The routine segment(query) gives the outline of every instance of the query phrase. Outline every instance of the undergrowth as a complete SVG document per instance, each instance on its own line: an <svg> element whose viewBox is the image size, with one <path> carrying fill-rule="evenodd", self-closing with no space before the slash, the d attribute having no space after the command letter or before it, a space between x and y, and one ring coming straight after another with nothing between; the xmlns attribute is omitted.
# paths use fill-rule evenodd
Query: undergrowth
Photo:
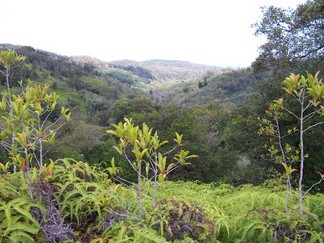
<svg viewBox="0 0 324 243"><path fill-rule="evenodd" d="M184 199L189 203L202 206L201 207L216 226L217 232L217 240L220 242L323 242L324 232L324 196L321 194L311 195L305 199L305 213L301 217L298 213L298 196L297 192L292 192L290 199L292 208L289 212L285 213L285 189L279 186L275 187L244 185L236 187L226 184L219 185L209 184L203 184L195 182L168 182L160 186L158 195L162 198L179 198Z"/></svg>
<svg viewBox="0 0 324 243"><path fill-rule="evenodd" d="M298 194L293 191L290 197L291 211L285 212L285 188L280 186L271 186L267 184L260 186L244 185L237 188L227 184L203 184L196 182L164 182L159 186L157 205L153 211L150 204L153 192L149 191L145 192L144 216L141 220L137 215L136 193L128 188L112 182L105 171L92 168L86 163L69 159L62 159L54 162L53 171L50 175L31 175L31 178L39 178L31 181L33 190L32 194L22 172L12 173L8 172L0 174L0 242L109 242L319 242L323 242L324 214L324 198L322 194L310 195L304 199L305 212L301 217L298 213Z"/></svg>

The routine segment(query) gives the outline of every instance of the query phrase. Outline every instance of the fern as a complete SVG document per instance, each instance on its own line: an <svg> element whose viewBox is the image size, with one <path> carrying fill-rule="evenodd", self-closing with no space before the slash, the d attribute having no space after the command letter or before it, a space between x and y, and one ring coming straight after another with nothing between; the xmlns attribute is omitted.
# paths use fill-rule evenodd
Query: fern
<svg viewBox="0 0 324 243"><path fill-rule="evenodd" d="M33 243L35 242L34 238L32 237L28 234L24 232L20 231L16 231L12 232L8 238L10 241L10 242Z"/></svg>
<svg viewBox="0 0 324 243"><path fill-rule="evenodd" d="M14 198L19 196L19 194L16 187L9 182L4 178L0 178L0 198L6 199L9 198Z"/></svg>
<svg viewBox="0 0 324 243"><path fill-rule="evenodd" d="M34 208L36 205L30 202L24 198L18 198L5 202L0 202L0 215L2 210L4 216L1 220L2 222L0 226L1 231L0 234L1 237L6 237L14 242L31 242L28 240L32 239L32 235L37 234L40 228L38 223L30 213L30 209L33 205Z"/></svg>
<svg viewBox="0 0 324 243"><path fill-rule="evenodd" d="M13 173L15 174L10 174L0 175L0 198L3 198L4 201L8 201L12 199L14 199L18 197L23 197L27 195L28 193L28 186L25 180L23 173Z"/></svg>
<svg viewBox="0 0 324 243"><path fill-rule="evenodd" d="M165 238L161 236L158 235L157 232L152 229L145 227L142 229L133 229L134 235L134 242L153 243L165 243L167 242Z"/></svg>
<svg viewBox="0 0 324 243"><path fill-rule="evenodd" d="M218 240L222 242L232 242L253 241L257 240L262 242L267 241L271 241L273 235L280 227L284 227L282 234L298 231L299 233L292 236L302 235L305 237L306 232L308 228L307 238L311 238L314 233L313 239L317 238L322 229L317 222L319 218L324 216L324 202L322 194L314 195L309 195L305 202L305 213L303 218L299 217L294 210L285 214L285 194L284 190L275 190L271 187L246 185L235 188L230 185L223 184L218 186L211 184L206 184L191 182L167 182L159 187L159 195L163 198L170 198L174 197L184 199L190 202L201 206L209 217L214 222L217 227ZM293 190L289 199L293 209L298 207L298 194Z"/></svg>

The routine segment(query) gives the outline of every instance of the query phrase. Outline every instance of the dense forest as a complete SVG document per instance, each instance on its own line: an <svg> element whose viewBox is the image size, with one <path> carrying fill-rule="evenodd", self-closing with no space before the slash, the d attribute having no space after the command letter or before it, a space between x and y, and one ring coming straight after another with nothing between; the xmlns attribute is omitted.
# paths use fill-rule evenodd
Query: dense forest
<svg viewBox="0 0 324 243"><path fill-rule="evenodd" d="M66 57L28 46L0 44L0 233L0 242L240 242L324 242L324 169L323 165L324 151L324 84L322 80L324 59L324 3L320 0L314 0L287 10L271 6L262 8L262 19L253 25L256 35L264 35L268 40L259 48L259 55L249 68L234 69L195 64L183 61L151 60L140 62L129 60L106 62L88 56Z"/></svg>

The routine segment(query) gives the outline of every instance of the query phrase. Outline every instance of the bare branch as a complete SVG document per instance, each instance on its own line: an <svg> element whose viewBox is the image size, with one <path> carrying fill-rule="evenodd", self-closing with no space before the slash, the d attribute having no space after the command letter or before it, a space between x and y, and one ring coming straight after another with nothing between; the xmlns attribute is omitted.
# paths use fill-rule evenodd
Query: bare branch
<svg viewBox="0 0 324 243"><path fill-rule="evenodd" d="M127 161L133 169L134 170L135 170L138 175L139 173L139 172L134 166L131 161L128 157L126 151L126 150L124 147L123 154L124 156Z"/></svg>
<svg viewBox="0 0 324 243"><path fill-rule="evenodd" d="M163 156L171 154L171 153L179 147L176 146L174 147L170 150L162 154Z"/></svg>
<svg viewBox="0 0 324 243"><path fill-rule="evenodd" d="M303 132L307 132L306 131L311 129L319 125L324 124L324 120L323 122L319 122L310 126L303 130Z"/></svg>
<svg viewBox="0 0 324 243"><path fill-rule="evenodd" d="M292 115L298 120L300 120L300 118L294 113L288 109L284 107L283 108L284 110L288 112L288 113Z"/></svg>
<svg viewBox="0 0 324 243"><path fill-rule="evenodd" d="M322 178L316 183L315 183L307 190L302 198L303 201L304 199L309 192L316 186L320 184L323 180Z"/></svg>
<svg viewBox="0 0 324 243"><path fill-rule="evenodd" d="M171 173L173 171L179 167L180 167L180 163L178 161L177 163L173 165L171 169L166 173L167 175Z"/></svg>

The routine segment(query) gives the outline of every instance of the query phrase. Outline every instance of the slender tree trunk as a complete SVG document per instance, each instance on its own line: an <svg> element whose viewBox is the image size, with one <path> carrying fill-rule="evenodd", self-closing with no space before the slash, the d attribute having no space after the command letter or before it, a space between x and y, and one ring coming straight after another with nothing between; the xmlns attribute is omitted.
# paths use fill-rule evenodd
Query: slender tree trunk
<svg viewBox="0 0 324 243"><path fill-rule="evenodd" d="M138 207L139 213L138 211L139 218L142 218L142 206L143 208L142 201L142 191L141 174L141 163L139 163L138 174Z"/></svg>
<svg viewBox="0 0 324 243"><path fill-rule="evenodd" d="M288 211L289 207L288 209L289 199L289 195L291 191L290 175L287 175L286 188L286 212L288 212Z"/></svg>
<svg viewBox="0 0 324 243"><path fill-rule="evenodd" d="M9 105L11 100L11 95L9 81L10 70L8 69L6 69L6 74L5 72L6 79L6 83L8 95L8 99Z"/></svg>
<svg viewBox="0 0 324 243"><path fill-rule="evenodd" d="M283 163L287 166L288 166L286 158L286 156L282 143L282 138L280 130L280 126L278 118L276 118L276 122L277 132L276 132L278 140L278 144L280 149L283 160ZM291 178L289 174L287 174L286 187L286 203L285 201L286 212L288 212L289 195L291 191Z"/></svg>
<svg viewBox="0 0 324 243"><path fill-rule="evenodd" d="M158 181L157 179L158 175L158 171L156 170L153 172L155 173L154 178L153 194L152 203L152 209L154 210L156 206L157 189L158 185Z"/></svg>
<svg viewBox="0 0 324 243"><path fill-rule="evenodd" d="M5 73L6 79L6 84L8 95L8 100L9 112L9 116L11 116L13 111L12 109L11 102L11 95L9 79L10 74L10 70L8 69L7 68ZM15 144L14 137L15 136L14 132L11 135L11 145L13 149L14 146L14 142ZM13 172L16 173L17 169L16 165L13 165Z"/></svg>
<svg viewBox="0 0 324 243"><path fill-rule="evenodd" d="M300 166L299 185L299 191L298 189L299 195L299 213L300 215L303 214L303 191L302 187L303 183L304 162L304 93L300 100L301 104L300 123ZM304 92L306 91L304 90L303 90Z"/></svg>
<svg viewBox="0 0 324 243"><path fill-rule="evenodd" d="M153 192L152 205L152 209L154 210L156 206L157 189L158 185L158 169L156 165L158 160L158 156L156 151L154 154L154 160L155 158L154 164L155 162L154 175L154 185Z"/></svg>
<svg viewBox="0 0 324 243"><path fill-rule="evenodd" d="M43 166L43 148L42 139L40 139L39 142L39 168L42 168Z"/></svg>
<svg viewBox="0 0 324 243"><path fill-rule="evenodd" d="M41 138L43 137L39 138L39 168L42 168L43 166L43 145L42 141L43 143L43 138ZM41 123L40 118L40 116L37 112L37 120L38 126L38 130L41 130L42 127L41 126L40 121Z"/></svg>

